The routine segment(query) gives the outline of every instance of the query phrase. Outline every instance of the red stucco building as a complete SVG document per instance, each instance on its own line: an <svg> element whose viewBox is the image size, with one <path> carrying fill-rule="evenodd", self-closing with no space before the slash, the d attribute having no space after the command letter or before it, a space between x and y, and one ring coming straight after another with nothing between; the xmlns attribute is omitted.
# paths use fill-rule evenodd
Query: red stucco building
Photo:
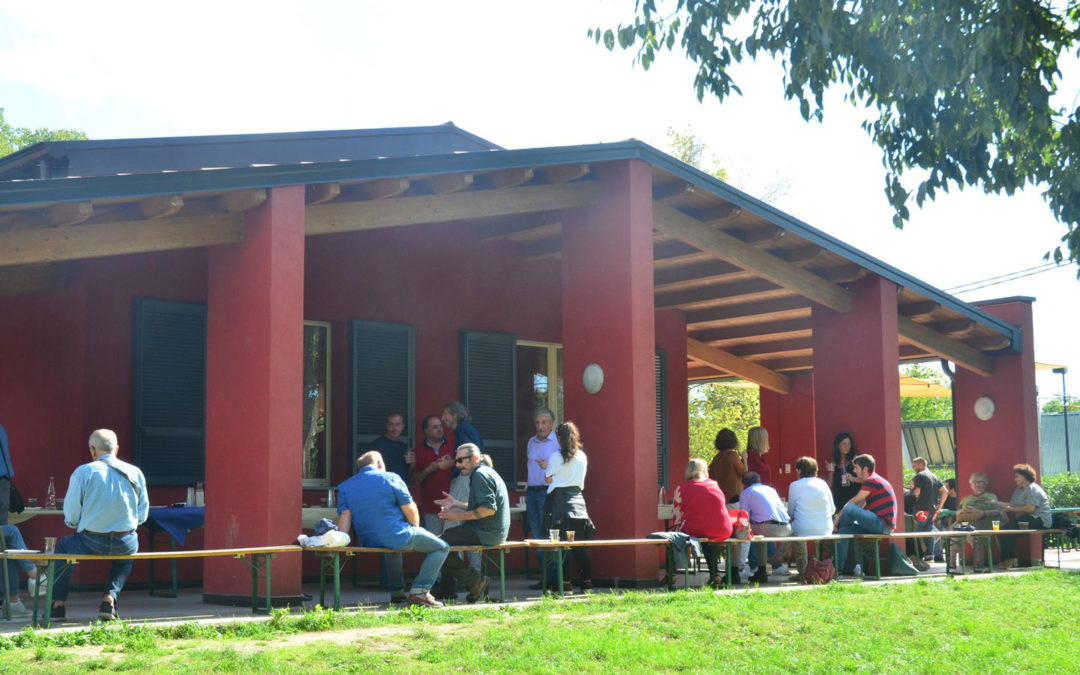
<svg viewBox="0 0 1080 675"><path fill-rule="evenodd" d="M902 476L897 361L934 357L956 363L956 422L961 472L984 471L1005 487L1013 462L1038 463L1030 297L968 305L636 140L576 147L506 150L450 125L421 128L235 136L42 143L0 160L0 420L10 435L17 484L26 495L43 494L50 475L61 485L85 456L91 429L110 426L120 434L121 453L145 468L154 505L183 500L188 485L206 481L206 532L192 544L215 548L289 543L301 530L301 508L349 475L354 451L379 434L387 411L402 410L413 442L421 419L454 398L464 400L510 488L523 478L523 455L533 407L541 401L580 425L591 461L585 494L601 537L638 537L656 529L657 486L677 483L687 459L687 381L733 375L761 384L763 425L770 431L772 468L778 487L791 481L788 465L805 453L828 461L834 434L850 430L895 485ZM236 561L212 559L187 567L213 599L246 596L250 577ZM596 555L596 577L630 582L655 577L655 551ZM301 559L285 555L274 564L274 595L289 599L300 594ZM65 531L58 519L39 518L22 525L29 541ZM603 368L603 389L586 394L581 374L591 362ZM990 396L998 412L988 420L975 419L973 403Z"/></svg>

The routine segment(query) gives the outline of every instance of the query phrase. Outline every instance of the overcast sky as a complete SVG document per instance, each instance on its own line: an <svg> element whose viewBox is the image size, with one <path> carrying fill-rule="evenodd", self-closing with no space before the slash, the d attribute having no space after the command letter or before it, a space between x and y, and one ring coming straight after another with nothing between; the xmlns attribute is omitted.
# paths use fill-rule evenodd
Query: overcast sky
<svg viewBox="0 0 1080 675"><path fill-rule="evenodd" d="M648 73L633 65L628 52L609 53L585 37L589 27L615 25L632 17L633 0L546 2L188 2L181 6L143 2L3 4L0 8L0 102L9 123L20 126L78 128L94 139L431 125L448 121L510 149L637 139L666 150L666 129L693 129L728 171L730 182L756 196L781 185L775 204L793 215L943 290L1038 265L1064 232L1035 190L1004 199L970 191L943 196L914 215L902 232L892 229L880 155L859 127L859 112L830 95L824 124L803 122L795 105L782 99L781 70L773 63L748 64L735 72L744 95L723 103L697 101L692 90L693 68L677 53L666 54ZM1067 382L1071 393L1080 395L1079 283L1073 266L958 295L965 300L1034 295L1036 360L1075 367ZM1040 400L1061 393L1061 376L1039 374ZM1063 102L1072 104L1077 88L1067 80Z"/></svg>

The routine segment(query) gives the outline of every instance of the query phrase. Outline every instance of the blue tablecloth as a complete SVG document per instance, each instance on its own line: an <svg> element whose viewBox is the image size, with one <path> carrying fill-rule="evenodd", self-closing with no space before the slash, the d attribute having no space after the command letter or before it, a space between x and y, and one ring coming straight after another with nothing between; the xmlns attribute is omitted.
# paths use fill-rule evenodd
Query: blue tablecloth
<svg viewBox="0 0 1080 675"><path fill-rule="evenodd" d="M185 544L187 534L192 530L204 526L205 522L205 507L150 507L149 512L149 519L154 521L156 525L170 534L181 546Z"/></svg>

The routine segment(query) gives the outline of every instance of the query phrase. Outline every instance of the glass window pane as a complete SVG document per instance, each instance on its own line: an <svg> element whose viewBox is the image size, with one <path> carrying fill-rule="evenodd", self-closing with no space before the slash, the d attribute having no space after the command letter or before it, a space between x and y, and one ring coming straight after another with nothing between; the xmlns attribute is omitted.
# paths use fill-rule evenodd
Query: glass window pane
<svg viewBox="0 0 1080 675"><path fill-rule="evenodd" d="M535 434L535 426L532 418L535 410L540 407L548 407L548 350L545 346L517 345L516 350L517 365L516 384L517 409L516 444L518 450L519 471L518 475L523 481L526 475L526 446L529 438Z"/></svg>
<svg viewBox="0 0 1080 675"><path fill-rule="evenodd" d="M327 410L329 347L329 326L305 323L303 334L303 412L302 479L328 481L329 453L329 435L327 431Z"/></svg>

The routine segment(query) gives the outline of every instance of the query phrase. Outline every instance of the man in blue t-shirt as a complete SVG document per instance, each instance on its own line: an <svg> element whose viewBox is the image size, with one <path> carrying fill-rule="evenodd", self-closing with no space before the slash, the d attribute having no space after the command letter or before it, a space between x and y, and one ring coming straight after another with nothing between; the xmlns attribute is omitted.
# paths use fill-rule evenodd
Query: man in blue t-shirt
<svg viewBox="0 0 1080 675"><path fill-rule="evenodd" d="M448 544L419 526L419 512L403 480L396 474L387 471L383 457L376 451L369 451L358 459L359 472L338 486L339 506L339 529L347 533L352 529L360 546L422 552L427 554L406 598L405 594L401 553L389 554L386 557L392 602L405 602L435 607L442 605L430 595L430 591L449 552Z"/></svg>
<svg viewBox="0 0 1080 675"><path fill-rule="evenodd" d="M403 481L408 482L415 466L415 455L404 441L400 440L405 427L404 416L400 413L393 412L387 416L385 433L373 441L368 449L378 451L382 456L386 465L386 470L394 473L401 477Z"/></svg>

